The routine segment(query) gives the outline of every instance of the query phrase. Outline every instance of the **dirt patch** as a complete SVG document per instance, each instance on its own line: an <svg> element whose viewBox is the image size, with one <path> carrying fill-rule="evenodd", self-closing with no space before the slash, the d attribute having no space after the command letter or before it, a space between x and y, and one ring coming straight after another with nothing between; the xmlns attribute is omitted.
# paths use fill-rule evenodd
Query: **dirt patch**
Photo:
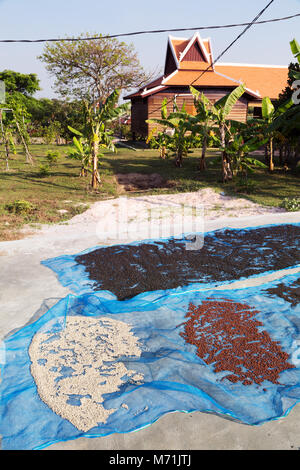
<svg viewBox="0 0 300 470"><path fill-rule="evenodd" d="M187 250L185 241L172 239L159 241L152 243L140 243L136 245L114 245L109 247L97 249L89 253L76 256L75 261L84 266L90 280L94 281L93 290L107 290L114 293L121 300L127 299L144 292L169 289L186 286L195 282L219 282L234 281L270 271L284 269L300 263L299 241L300 237L300 226L288 225L279 225L248 230L244 229L226 229L206 234L203 247L199 250Z"/></svg>
<svg viewBox="0 0 300 470"><path fill-rule="evenodd" d="M126 174L116 174L116 179L118 184L121 188L127 192L140 190L144 190L158 188L170 188L174 186L174 183L169 182L160 175L155 173L149 174L131 173Z"/></svg>
<svg viewBox="0 0 300 470"><path fill-rule="evenodd" d="M289 355L282 350L279 342L274 342L266 331L259 330L264 324L254 318L259 312L247 305L228 300L207 300L197 307L191 303L186 316L189 320L185 323L184 332L179 334L189 343L197 347L197 355L207 364L213 364L214 372L232 372L221 379L226 379L234 383L240 382L244 385L261 384L265 381L269 381L275 384L279 384L279 375L285 370L296 367L288 362Z"/></svg>

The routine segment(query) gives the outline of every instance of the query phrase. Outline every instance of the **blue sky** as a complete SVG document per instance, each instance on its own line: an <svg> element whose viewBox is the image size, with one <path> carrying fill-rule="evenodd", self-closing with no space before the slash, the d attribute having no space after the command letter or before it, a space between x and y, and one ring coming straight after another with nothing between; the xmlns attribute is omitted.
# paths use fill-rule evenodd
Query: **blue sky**
<svg viewBox="0 0 300 470"><path fill-rule="evenodd" d="M73 36L84 32L110 34L149 29L163 29L245 22L252 20L261 9L267 4L267 0L210 0L153 0L146 2L139 0L115 0L111 1L91 0L52 0L48 2L39 0L0 0L0 16L1 22L0 39L31 39ZM289 43L295 36L300 42L300 17L286 22L255 26L222 58L224 62L241 62L286 65L292 60ZM52 88L53 80L49 76L44 66L36 57L43 51L43 44L0 44L0 70L10 69L24 73L36 73L41 80L42 91L36 96L53 97L54 93ZM142 65L146 69L151 70L162 67L164 62L168 33L153 35L146 35L123 39L134 44ZM202 37L212 37L215 58L235 37L243 28L234 28L225 30L201 31ZM276 0L261 19L267 19L294 14L300 12L300 0ZM192 33L178 33L178 36L189 37Z"/></svg>

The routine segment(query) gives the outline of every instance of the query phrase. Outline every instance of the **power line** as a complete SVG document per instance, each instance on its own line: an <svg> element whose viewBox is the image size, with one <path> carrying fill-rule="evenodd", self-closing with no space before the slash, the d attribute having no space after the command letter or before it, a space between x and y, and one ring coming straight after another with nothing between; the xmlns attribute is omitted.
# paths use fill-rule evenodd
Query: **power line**
<svg viewBox="0 0 300 470"><path fill-rule="evenodd" d="M207 68L207 69L202 72L190 85L191 86L198 80L211 68L218 62L233 45L251 28L257 20L259 18L263 15L266 10L270 7L273 2L274 4L274 0L271 0L259 14L254 18L252 22L247 25L246 27L227 47Z"/></svg>
<svg viewBox="0 0 300 470"><path fill-rule="evenodd" d="M156 34L170 32L196 31L201 30L207 30L222 29L239 27L246 26L248 30L248 28L254 25L266 24L271 23L285 21L298 17L300 17L300 13L284 17L276 18L268 20L260 21L256 21L249 23L229 24L223 25L207 26L203 26L188 28L175 28L171 29L149 30L125 33L123 33L112 35L90 37L64 38L60 38L38 39L34 40L28 39L6 39L0 40L0 43L33 43L56 42L70 42L87 41L103 39L110 39L123 37L130 36L134 36L148 34ZM258 18L262 15L258 15L257 18Z"/></svg>
<svg viewBox="0 0 300 470"><path fill-rule="evenodd" d="M196 79L192 81L189 86L191 86L203 76L209 69L213 67L236 42L256 23L257 19L259 19L271 5L276 0L271 0L256 16L252 21L251 23L247 23L245 28L221 53ZM160 108L150 111L149 115L150 115L159 110ZM174 101L173 100L172 98L171 100L167 101L166 105Z"/></svg>

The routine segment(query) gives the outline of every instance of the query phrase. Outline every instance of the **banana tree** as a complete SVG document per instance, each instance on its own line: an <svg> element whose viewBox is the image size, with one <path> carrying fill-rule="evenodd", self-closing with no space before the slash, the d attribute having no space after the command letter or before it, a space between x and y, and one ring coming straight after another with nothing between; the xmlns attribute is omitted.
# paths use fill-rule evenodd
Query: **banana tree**
<svg viewBox="0 0 300 470"><path fill-rule="evenodd" d="M89 144L85 138L83 133L75 129L68 125L68 129L76 135L73 138L74 149L70 153L69 151L68 157L76 160L80 160L81 164L80 177L86 177L89 170L90 172L91 153Z"/></svg>
<svg viewBox="0 0 300 470"><path fill-rule="evenodd" d="M300 45L295 38L290 42L291 50L292 52L299 63L300 65ZM295 71L291 73L295 79L296 80L300 80L300 72Z"/></svg>
<svg viewBox="0 0 300 470"><path fill-rule="evenodd" d="M166 112L164 112L164 116L160 119L150 119L145 122L149 123L153 123L161 125L165 130L166 133L169 128L172 132L172 136L168 141L168 147L172 149L175 153L175 165L178 167L182 167L183 160L183 156L187 154L192 145L190 137L187 133L191 134L195 128L195 124L193 121L193 116L187 113L184 104L180 112L174 100L174 107L175 111L170 113L168 116Z"/></svg>
<svg viewBox="0 0 300 470"><path fill-rule="evenodd" d="M231 158L231 163L233 175L235 176L240 173L246 180L247 178L248 172L252 173L254 171L254 167L263 168L267 168L267 166L261 161L248 155L250 154L259 148L268 140L262 141L256 137L249 138L245 139L244 136L235 131L233 133L231 128L231 135L228 143L226 147L226 151L227 155Z"/></svg>
<svg viewBox="0 0 300 470"><path fill-rule="evenodd" d="M256 125L258 130L263 134L266 139L265 145L266 151L266 162L268 166L270 172L274 172L274 141L276 134L274 129L273 131L273 124L279 117L284 115L287 111L287 110L293 106L293 102L292 99L288 100L276 109L269 97L265 97L262 101L262 119L256 119L251 121Z"/></svg>
<svg viewBox="0 0 300 470"><path fill-rule="evenodd" d="M214 122L219 128L221 148L222 154L222 178L223 184L229 180L233 177L231 166L231 159L226 150L226 133L229 129L228 122L229 124L229 115L237 102L241 98L245 91L245 85L241 84L230 93L226 95L215 103L211 108L211 117Z"/></svg>
<svg viewBox="0 0 300 470"><path fill-rule="evenodd" d="M202 150L199 165L200 172L206 170L206 155L208 144L209 137L213 136L212 115L212 110L213 106L210 100L202 93L190 85L190 91L194 98L194 105L196 109L197 113L194 118L196 123L200 123L200 132L203 138L202 145Z"/></svg>
<svg viewBox="0 0 300 470"><path fill-rule="evenodd" d="M149 134L148 139L147 137L146 143L149 144L154 138L156 142L158 146L160 154L160 158L165 159L166 159L167 155L168 146L170 142L170 137L167 133L167 128L165 125L162 132L157 132L159 127L154 127ZM168 101L166 97L162 102L161 109L161 119L166 121L167 117L167 103ZM158 133L157 134L155 138L154 136L156 132Z"/></svg>
<svg viewBox="0 0 300 470"><path fill-rule="evenodd" d="M120 90L116 90L102 103L95 104L85 101L86 114L85 115L85 130L82 134L77 131L77 135L81 136L81 140L73 139L74 146L81 155L84 169L88 163L89 170L92 174L91 184L92 188L96 190L101 180L98 169L99 163L99 157L104 155L99 153L99 149L107 149L115 152L115 147L113 141L113 132L108 128L109 124L124 115L128 113L129 107L128 103L116 106L120 95ZM86 145L85 149L82 145Z"/></svg>

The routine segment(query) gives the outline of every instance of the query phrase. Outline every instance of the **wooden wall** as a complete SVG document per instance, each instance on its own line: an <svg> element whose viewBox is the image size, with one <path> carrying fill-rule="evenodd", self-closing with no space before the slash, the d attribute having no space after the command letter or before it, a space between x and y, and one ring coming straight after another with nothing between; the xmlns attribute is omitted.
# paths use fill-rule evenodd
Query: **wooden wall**
<svg viewBox="0 0 300 470"><path fill-rule="evenodd" d="M134 139L141 137L147 137L148 133L148 124L145 122L148 118L148 104L147 99L139 98L141 97L137 97L132 99L131 110L131 131Z"/></svg>
<svg viewBox="0 0 300 470"><path fill-rule="evenodd" d="M179 95L187 92L187 88L177 88L170 90L164 90L163 92L154 94L143 100L140 98L134 98L132 101L132 132L136 132L145 137L147 137L153 128L157 127L158 128L156 132L163 130L158 124L152 123L148 125L145 122L146 119L161 119L161 105L164 98L171 102L167 106L168 113L173 111L173 100L176 94L177 95L176 100L179 110L185 102L186 110L191 114L195 114L194 101L192 95L182 96ZM243 122L247 122L248 104L248 98L242 97L235 106L229 116L229 119L232 119ZM213 90L215 89L203 89L204 94L214 103L232 90L231 89Z"/></svg>

